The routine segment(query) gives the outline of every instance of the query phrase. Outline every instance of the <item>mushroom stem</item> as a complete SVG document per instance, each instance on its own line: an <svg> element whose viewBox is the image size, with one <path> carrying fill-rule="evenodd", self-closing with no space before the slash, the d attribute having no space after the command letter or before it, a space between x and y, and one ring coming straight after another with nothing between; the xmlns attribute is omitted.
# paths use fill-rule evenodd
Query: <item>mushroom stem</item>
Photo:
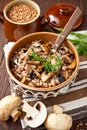
<svg viewBox="0 0 87 130"><path fill-rule="evenodd" d="M17 107L13 109L10 115L13 119L14 122L16 122L20 116L22 114L20 113L22 112L18 111L18 107Z"/></svg>

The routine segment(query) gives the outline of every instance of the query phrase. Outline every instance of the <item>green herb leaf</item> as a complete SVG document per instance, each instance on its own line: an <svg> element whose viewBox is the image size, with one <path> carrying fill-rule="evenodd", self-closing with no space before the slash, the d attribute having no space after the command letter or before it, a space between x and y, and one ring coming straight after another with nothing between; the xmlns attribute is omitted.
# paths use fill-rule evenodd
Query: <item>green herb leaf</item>
<svg viewBox="0 0 87 130"><path fill-rule="evenodd" d="M31 56L35 59L34 60L42 62L45 62L47 60L44 58L42 58L37 55L33 50L32 53L29 55Z"/></svg>
<svg viewBox="0 0 87 130"><path fill-rule="evenodd" d="M83 33L79 33L75 32L72 31L70 34L70 35L67 39L71 41L76 47L79 55L87 55L87 34Z"/></svg>
<svg viewBox="0 0 87 130"><path fill-rule="evenodd" d="M84 46L80 45L78 49L77 48L79 55L87 55L87 46Z"/></svg>
<svg viewBox="0 0 87 130"><path fill-rule="evenodd" d="M43 65L44 68L47 72L56 71L56 67L53 65L48 61L46 61Z"/></svg>
<svg viewBox="0 0 87 130"><path fill-rule="evenodd" d="M69 40L76 46L77 50L79 55L87 55L87 32L83 32L83 33L71 31L68 37L66 38ZM64 28L62 28L58 30L58 33L61 33L63 29Z"/></svg>
<svg viewBox="0 0 87 130"><path fill-rule="evenodd" d="M51 64L50 62L53 56L53 55L48 57L46 60L46 58L42 58L37 55L33 50L32 53L29 55L31 56L35 59L34 60L38 61L43 62L43 66L46 71L49 72L53 71L57 71L57 67L62 65L62 61L61 57L58 57L55 64Z"/></svg>
<svg viewBox="0 0 87 130"><path fill-rule="evenodd" d="M55 66L61 66L62 64L62 60L60 56L58 56L56 61Z"/></svg>

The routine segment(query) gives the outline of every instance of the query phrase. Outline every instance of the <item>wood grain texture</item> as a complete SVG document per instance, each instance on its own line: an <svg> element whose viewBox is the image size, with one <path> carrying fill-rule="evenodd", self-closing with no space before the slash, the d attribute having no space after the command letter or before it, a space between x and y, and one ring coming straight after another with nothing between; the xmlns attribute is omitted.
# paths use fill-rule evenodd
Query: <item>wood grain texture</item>
<svg viewBox="0 0 87 130"><path fill-rule="evenodd" d="M6 38L4 34L4 25L1 20L0 23L0 99L9 94L10 94L10 89L8 75L6 70L4 54L3 49L3 47L6 43L7 45L8 40ZM62 2L66 3L70 3L80 7L82 9L83 13L83 20L82 24L75 30L87 30L87 3L86 5L87 1L87 0L33 0L38 3L41 9L41 16L44 16L44 14L47 8L52 5L56 3L60 3ZM0 130L22 130L21 126L19 121L15 123L13 123L11 118L6 122L4 122L0 121ZM4 6L10 1L12 0L0 0L0 12L3 11ZM81 93L78 89L77 94L74 98L77 98L78 95L82 97L83 95L86 96L87 96L86 91L87 93L87 88L85 88ZM74 122L74 124L71 130L77 130L77 126L80 122L81 121L86 122L87 122L87 119L83 119L85 120L81 120L76 122ZM50 27L48 26L50 25L45 25L47 26L43 26L42 31L49 31L56 32L55 30ZM71 101L73 99L71 98L75 95L73 91L71 94L72 95L68 95ZM86 56L79 58L82 60L87 60L87 56ZM61 98L62 103L64 98L64 97L60 96ZM44 102L47 106L47 101L44 100ZM79 78L81 78L84 76L79 75ZM83 75L85 75L85 71L84 70ZM65 97L66 101L67 101L66 95ZM59 100L58 103L60 103Z"/></svg>

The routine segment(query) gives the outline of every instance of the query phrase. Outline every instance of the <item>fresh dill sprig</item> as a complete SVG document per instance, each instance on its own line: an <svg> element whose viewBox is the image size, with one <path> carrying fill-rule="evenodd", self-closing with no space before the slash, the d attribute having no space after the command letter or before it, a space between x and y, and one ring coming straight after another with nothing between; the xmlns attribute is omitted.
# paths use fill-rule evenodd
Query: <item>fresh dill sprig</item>
<svg viewBox="0 0 87 130"><path fill-rule="evenodd" d="M46 62L44 63L44 67L47 72L53 71L56 72L57 71L57 67L61 66L62 64L62 60L60 56L58 56L56 61L55 64L51 64L47 58Z"/></svg>
<svg viewBox="0 0 87 130"><path fill-rule="evenodd" d="M70 33L70 37L66 38L69 40L76 46L77 50L79 55L87 55L87 34L85 33L81 33L77 32L79 33L73 31ZM71 39L71 37L72 37L72 38Z"/></svg>
<svg viewBox="0 0 87 130"><path fill-rule="evenodd" d="M57 71L57 67L61 66L62 64L62 60L60 56L58 56L56 61L55 64L51 64L50 61L52 60L51 57L52 57L54 56L50 56L47 58L42 58L37 55L33 50L30 55L31 56L35 59L34 60L38 61L43 62L43 68L46 69L44 70L48 72L55 71L53 72ZM50 57L51 58L49 58L49 57Z"/></svg>
<svg viewBox="0 0 87 130"><path fill-rule="evenodd" d="M30 55L31 56L33 57L35 61L45 62L47 60L44 58L42 58L37 55L33 50Z"/></svg>
<svg viewBox="0 0 87 130"><path fill-rule="evenodd" d="M68 37L66 38L69 40L74 44L77 50L79 55L87 55L87 32L83 32L83 33L71 31ZM58 29L58 33L61 33L63 29L62 27L59 31Z"/></svg>

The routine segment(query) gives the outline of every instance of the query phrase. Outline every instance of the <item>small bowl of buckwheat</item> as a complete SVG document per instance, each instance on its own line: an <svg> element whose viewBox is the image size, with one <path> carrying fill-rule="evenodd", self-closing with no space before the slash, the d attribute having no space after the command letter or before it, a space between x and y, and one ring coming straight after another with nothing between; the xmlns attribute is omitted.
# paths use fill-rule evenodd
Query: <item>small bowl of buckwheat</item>
<svg viewBox="0 0 87 130"><path fill-rule="evenodd" d="M3 11L4 17L4 30L5 34L8 39L8 40L12 41L16 41L17 40L23 36L29 33L30 29L34 31L36 30L31 29L32 27L30 26L35 26L36 28L36 25L31 24L33 23L39 18L40 14L40 8L38 4L31 0L30 1L28 0L14 0L16 1L12 1L8 3L5 7ZM8 30L9 28L9 32L8 34Z"/></svg>

